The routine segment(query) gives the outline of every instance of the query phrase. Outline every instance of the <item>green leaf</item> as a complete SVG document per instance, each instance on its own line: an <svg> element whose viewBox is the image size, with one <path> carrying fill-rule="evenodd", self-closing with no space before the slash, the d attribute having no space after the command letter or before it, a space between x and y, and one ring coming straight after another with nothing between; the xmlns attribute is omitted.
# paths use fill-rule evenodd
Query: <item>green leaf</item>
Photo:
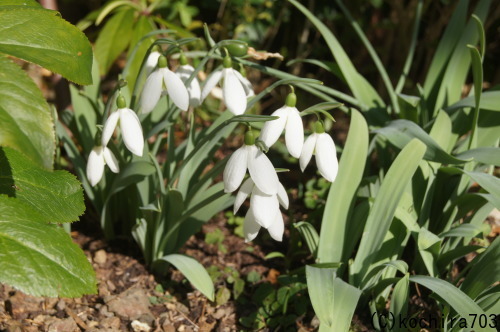
<svg viewBox="0 0 500 332"><path fill-rule="evenodd" d="M209 275L203 266L197 261L195 259L188 256L177 254L171 254L162 257L161 259L170 263L176 267L193 285L197 289L203 294L211 301L214 301L214 289L212 281Z"/></svg>
<svg viewBox="0 0 500 332"><path fill-rule="evenodd" d="M415 275L417 276L410 276L410 281L417 283L429 289L434 292L451 306L463 319L467 320L468 326L471 327L474 315L478 316L485 315L485 313L472 299L459 289L446 281L436 278L425 276ZM495 329L486 327L481 329L481 331L491 332L495 332ZM478 326L476 321L476 327Z"/></svg>
<svg viewBox="0 0 500 332"><path fill-rule="evenodd" d="M383 136L400 149L406 146L408 142L414 138L417 138L421 141L426 144L427 148L424 159L431 161L448 164L457 164L464 163L468 160L459 159L449 154L445 151L421 128L416 124L407 120L395 120L385 127L372 131Z"/></svg>
<svg viewBox="0 0 500 332"><path fill-rule="evenodd" d="M100 33L96 41L95 48L95 57L97 58L101 75L105 75L108 71L115 60L128 46L133 32L135 9L127 9L118 12L110 19L106 23Z"/></svg>
<svg viewBox="0 0 500 332"><path fill-rule="evenodd" d="M32 80L16 65L10 60L0 55L0 121L2 128L0 131L0 145L12 147L22 152L34 162L48 169L52 169L55 147L54 131L52 121L51 112L47 104L40 91Z"/></svg>
<svg viewBox="0 0 500 332"><path fill-rule="evenodd" d="M143 178L152 174L156 172L156 168L152 163L144 161L137 161L129 163L124 169L120 171L114 180L110 190L109 189L108 197L116 193L132 184L140 182Z"/></svg>
<svg viewBox="0 0 500 332"><path fill-rule="evenodd" d="M500 111L500 91L487 91L482 94L479 106L480 104L480 109L484 109L494 111ZM468 107L475 107L475 96L470 96L459 101L447 107L445 110L449 112L458 109Z"/></svg>
<svg viewBox="0 0 500 332"><path fill-rule="evenodd" d="M303 116L316 113L321 113L326 117L330 119L331 121L336 122L332 115L325 111L329 110L343 106L343 104L342 103L330 102L324 102L312 106L300 112L300 115Z"/></svg>
<svg viewBox="0 0 500 332"><path fill-rule="evenodd" d="M483 75L482 60L481 55L476 47L471 45L466 45L469 49L471 58L474 87L474 91L475 105L472 125L471 132L471 137L469 141L469 149L477 147L477 137L474 135L477 129L477 124L479 116L480 104L481 97L482 91L483 79ZM472 16L476 18L476 16ZM484 32L483 35L484 38Z"/></svg>
<svg viewBox="0 0 500 332"><path fill-rule="evenodd" d="M380 249L381 246L393 219L395 211L406 187L416 170L426 151L426 147L420 140L415 139L409 142L398 155L387 173L385 178L382 183L369 214L364 230L364 235L361 239L361 242L356 257L350 271L353 277L355 284L359 284L368 270L374 258L373 253Z"/></svg>
<svg viewBox="0 0 500 332"><path fill-rule="evenodd" d="M488 165L500 166L500 148L496 147L487 147L483 148L479 148L466 151L457 155L456 157L462 159L474 159L474 161Z"/></svg>
<svg viewBox="0 0 500 332"><path fill-rule="evenodd" d="M20 199L0 195L0 282L9 284L24 292L35 296L66 297L78 297L83 295L96 293L96 283L95 274L89 262L83 253L62 228L50 223L51 218L38 213Z"/></svg>
<svg viewBox="0 0 500 332"><path fill-rule="evenodd" d="M480 186L490 193L494 201L492 202L498 210L500 207L500 178L485 173L475 172L470 172L464 171L464 173L470 176L472 180L476 181Z"/></svg>
<svg viewBox="0 0 500 332"><path fill-rule="evenodd" d="M0 51L37 64L62 75L69 80L79 84L91 84L92 48L84 34L77 28L61 18L57 12L40 8L18 6L7 8L0 7L0 20L2 24L0 28Z"/></svg>
<svg viewBox="0 0 500 332"><path fill-rule="evenodd" d="M36 211L47 221L56 223L71 222L77 219L84 212L85 208L83 201L83 195L81 186L75 176L65 171L55 171L51 172L39 167L20 153L10 148L0 148L0 190L0 194L5 194L9 196L15 197L20 201Z"/></svg>
<svg viewBox="0 0 500 332"><path fill-rule="evenodd" d="M353 314L362 291L350 285L336 277L336 269L328 268L319 268L307 265L306 268L306 275L309 295L314 310L320 321L320 331L325 331L348 332L350 326Z"/></svg>
<svg viewBox="0 0 500 332"><path fill-rule="evenodd" d="M133 33L131 37L130 48L127 56L128 60L133 62L131 64L127 64L128 68L128 72L126 78L128 82L128 86L131 90L135 86L136 82L140 69L141 65L149 47L155 40L152 36L144 38L144 36L154 30L154 26L148 17L141 15L138 20L134 28Z"/></svg>
<svg viewBox="0 0 500 332"><path fill-rule="evenodd" d="M18 0L0 0L0 6L12 6L25 7L29 7L42 8L42 6L35 0L24 0L22 1Z"/></svg>
<svg viewBox="0 0 500 332"><path fill-rule="evenodd" d="M474 21L476 25L477 32L479 36L479 52L481 56L481 62L484 57L485 53L486 40L484 28L481 20L477 15L473 14L471 16Z"/></svg>
<svg viewBox="0 0 500 332"><path fill-rule="evenodd" d="M345 146L339 164L339 172L335 182L331 185L327 199L321 225L321 229L317 257L319 262L337 262L342 260L345 241L348 239L347 232L349 221L348 217L356 198L356 194L363 175L367 156L369 140L368 139L368 129L366 121L358 111L353 109L351 115L351 122Z"/></svg>
<svg viewBox="0 0 500 332"><path fill-rule="evenodd" d="M319 31L325 40L332 54L339 66L348 84L350 89L354 95L359 101L363 102L365 106L378 108L385 105L382 99L373 88L358 72L352 63L349 56L345 52L343 48L336 38L326 25L321 22L318 18L305 7L296 0L289 0L292 4L304 14Z"/></svg>
<svg viewBox="0 0 500 332"><path fill-rule="evenodd" d="M318 247L319 237L317 232L313 225L305 221L300 221L302 222L294 223L293 226L294 226L305 241L312 255L315 257L317 256L317 251Z"/></svg>
<svg viewBox="0 0 500 332"><path fill-rule="evenodd" d="M398 331L404 331L398 321L400 317L406 317L407 315L408 304L409 294L409 274L407 274L397 282L392 294L392 297L390 303L390 307L389 311L396 317L396 321L393 326L397 327L393 330Z"/></svg>

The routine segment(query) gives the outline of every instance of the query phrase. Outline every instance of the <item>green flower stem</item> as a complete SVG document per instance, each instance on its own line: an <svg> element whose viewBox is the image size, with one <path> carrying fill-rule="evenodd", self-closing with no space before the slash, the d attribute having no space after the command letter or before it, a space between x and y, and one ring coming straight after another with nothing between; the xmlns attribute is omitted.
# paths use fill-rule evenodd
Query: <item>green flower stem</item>
<svg viewBox="0 0 500 332"><path fill-rule="evenodd" d="M397 114L400 112L398 103L396 93L387 73L378 55L373 47L364 34L359 25L354 19L348 10L340 0L336 0L338 5L346 16L350 23L353 28L358 35L364 45L369 53L371 57L381 76L385 86L388 92L394 112Z"/></svg>

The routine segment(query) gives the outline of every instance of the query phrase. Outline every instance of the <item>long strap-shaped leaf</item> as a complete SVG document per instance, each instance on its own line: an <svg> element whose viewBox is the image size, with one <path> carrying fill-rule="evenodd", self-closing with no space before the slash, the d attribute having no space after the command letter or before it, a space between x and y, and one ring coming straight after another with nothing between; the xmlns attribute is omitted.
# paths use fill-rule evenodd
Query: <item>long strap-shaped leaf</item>
<svg viewBox="0 0 500 332"><path fill-rule="evenodd" d="M373 87L360 75L337 39L326 25L325 25L305 7L295 0L289 0L292 4L304 14L317 28L324 38L332 54L339 66L354 96L366 106L371 107L382 107L384 103Z"/></svg>
<svg viewBox="0 0 500 332"><path fill-rule="evenodd" d="M348 216L353 204L359 184L362 178L365 166L369 142L368 137L368 128L365 120L359 112L352 109L351 125L339 166L339 173L335 181L330 188L323 216L317 257L319 262L339 262L342 258L344 242L351 237L346 234L347 224L349 220Z"/></svg>
<svg viewBox="0 0 500 332"><path fill-rule="evenodd" d="M383 182L375 199L374 204L370 212L364 229L364 233L353 265L350 272L352 280L351 284L359 285L363 277L368 271L376 253L380 248L393 219L397 206L406 186L412 177L424 155L427 147L422 142L417 139L412 139L399 154L387 173Z"/></svg>

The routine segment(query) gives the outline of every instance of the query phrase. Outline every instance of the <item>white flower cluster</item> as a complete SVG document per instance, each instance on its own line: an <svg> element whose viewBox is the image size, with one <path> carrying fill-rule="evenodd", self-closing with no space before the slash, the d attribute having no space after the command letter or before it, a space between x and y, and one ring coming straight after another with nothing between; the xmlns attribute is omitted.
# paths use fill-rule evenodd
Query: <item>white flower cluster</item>
<svg viewBox="0 0 500 332"><path fill-rule="evenodd" d="M287 209L289 203L285 188L279 181L276 171L268 157L256 146L253 131L249 129L245 136L245 144L233 153L226 166L223 174L224 188L226 193L235 192L239 187L234 206L235 214L250 194L250 206L244 221L245 241L252 241L257 235L261 227L266 228L274 240L281 241L284 233L284 224L279 205ZM237 71L233 69L231 59L228 55L223 58L223 69L214 71L207 79L202 89L196 77L185 85L195 70L188 64L185 56L180 54L180 65L175 74L167 66L167 60L156 47L146 60L145 69L149 75L146 80L140 102L140 109L145 115L154 109L162 95L167 95L178 108L185 112L190 106L197 107L219 83L222 89L222 98L228 110L237 115L243 114L247 107L247 98L254 95L253 89L249 81ZM267 147L271 147L279 138L285 129L286 148L292 156L299 159L302 172L314 154L320 174L329 181L334 182L338 169L335 145L331 136L325 133L320 121L315 124L314 132L304 143L304 130L300 113L296 107L296 97L293 91L287 97L285 105L271 114L279 118L266 122L263 127L259 138ZM93 187L102 179L105 164L115 173L119 172L119 163L107 145L116 127L119 126L125 146L135 155L142 156L144 147L144 139L140 121L136 113L126 106L125 98L119 94L117 98L117 110L111 113L105 122L100 143L90 153L87 166L87 177ZM250 177L243 182L248 168Z"/></svg>

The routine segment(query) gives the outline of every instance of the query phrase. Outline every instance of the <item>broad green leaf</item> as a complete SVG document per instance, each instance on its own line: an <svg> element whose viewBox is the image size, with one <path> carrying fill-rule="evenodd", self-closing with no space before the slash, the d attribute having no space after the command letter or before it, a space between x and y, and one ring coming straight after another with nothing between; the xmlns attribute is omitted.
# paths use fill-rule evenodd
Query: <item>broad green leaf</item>
<svg viewBox="0 0 500 332"><path fill-rule="evenodd" d="M309 295L314 310L320 321L320 331L328 331L345 332L349 331L350 323L362 291L336 277L336 269L328 268L319 268L308 265L306 267L306 275Z"/></svg>
<svg viewBox="0 0 500 332"><path fill-rule="evenodd" d="M348 217L356 198L356 194L363 175L366 161L369 141L368 138L368 128L365 119L358 111L353 109L350 127L345 146L339 164L339 173L335 182L331 185L327 199L323 216L317 257L319 262L336 262L342 260L344 244L348 237L347 230L349 221Z"/></svg>
<svg viewBox="0 0 500 332"><path fill-rule="evenodd" d="M115 60L127 47L129 45L131 36L133 32L134 20L134 9L127 9L118 12L109 19L101 31L96 41L95 48L95 56L98 61L101 75L105 75L108 71Z"/></svg>
<svg viewBox="0 0 500 332"><path fill-rule="evenodd" d="M438 256L440 247L442 242L442 239L430 231L423 227L422 227L418 234L418 238L417 242L419 251L422 259L428 272L432 276L436 276L438 273L437 265L436 261Z"/></svg>
<svg viewBox="0 0 500 332"><path fill-rule="evenodd" d="M24 1L18 0L0 0L0 7L3 6L10 6L29 7L42 8L42 6L35 0L22 0Z"/></svg>
<svg viewBox="0 0 500 332"><path fill-rule="evenodd" d="M484 173L474 172L470 172L464 171L464 173L470 176L472 180L476 181L480 186L490 193L494 201L493 202L496 208L500 210L500 178Z"/></svg>
<svg viewBox="0 0 500 332"><path fill-rule="evenodd" d="M188 256L177 254L172 254L161 257L161 259L170 263L176 267L193 285L197 289L203 294L211 301L214 301L214 289L212 281L210 277L204 267L198 262L194 259Z"/></svg>
<svg viewBox="0 0 500 332"><path fill-rule="evenodd" d="M83 295L96 293L96 283L95 274L88 260L81 250L71 239L64 229L52 223L53 219L39 213L21 199L0 195L0 282L9 284L24 292L35 296L66 297L78 297ZM38 200L43 200L47 197L40 196ZM83 196L79 200L83 202Z"/></svg>
<svg viewBox="0 0 500 332"><path fill-rule="evenodd" d="M455 143L455 139L452 134L452 123L450 118L446 112L440 110L437 115L434 123L429 134L429 135L445 152L450 153Z"/></svg>
<svg viewBox="0 0 500 332"><path fill-rule="evenodd" d="M317 252L319 239L319 236L314 226L309 223L305 221L300 221L302 222L294 223L293 226L294 226L305 241L312 255L315 257L317 256Z"/></svg>
<svg viewBox="0 0 500 332"><path fill-rule="evenodd" d="M0 148L0 194L5 194L12 197L16 197L20 201L39 213L43 218L49 222L59 223L75 221L84 212L85 208L83 201L83 195L81 186L75 176L65 171L48 171L38 166L17 151L10 148Z"/></svg>
<svg viewBox="0 0 500 332"><path fill-rule="evenodd" d="M108 193L108 197L116 193L130 185L136 183L140 181L145 177L155 173L156 169L152 163L144 161L133 161L135 162L128 163L124 169L120 171L114 180L111 188Z"/></svg>
<svg viewBox="0 0 500 332"><path fill-rule="evenodd" d="M374 266L366 275L362 283L363 287L362 286L363 291L372 287L377 283L380 278L378 277L385 272L389 270L396 272L395 269L405 275L408 273L408 265L405 261L399 260L394 260Z"/></svg>
<svg viewBox="0 0 500 332"><path fill-rule="evenodd" d="M42 94L33 81L16 65L9 59L0 55L0 121L2 128L0 131L0 145L12 147L22 152L34 162L48 169L52 169L55 147L55 140L51 112Z"/></svg>
<svg viewBox="0 0 500 332"><path fill-rule="evenodd" d="M400 199L406 187L417 168L425 153L426 147L423 143L416 139L412 139L403 149L398 155L387 173L375 198L373 206L370 211L364 230L364 235L361 239L361 242L356 257L350 271L355 284L359 284L368 270L374 258L373 253L380 249L386 234L390 226Z"/></svg>
<svg viewBox="0 0 500 332"><path fill-rule="evenodd" d="M483 247L475 245L470 245L462 247L458 247L440 255L439 256L436 263L440 272L442 272L448 265L472 252L476 252L481 249L483 249Z"/></svg>
<svg viewBox="0 0 500 332"><path fill-rule="evenodd" d="M404 331L400 324L399 317L407 317L407 313L409 296L409 275L408 273L397 282L392 294L389 311L396 317L395 327L394 331Z"/></svg>
<svg viewBox="0 0 500 332"><path fill-rule="evenodd" d="M40 8L19 6L7 9L0 8L0 20L2 24L0 28L0 51L37 64L62 75L69 80L79 84L91 84L92 48L84 34L77 28L61 18L57 12Z"/></svg>
<svg viewBox="0 0 500 332"><path fill-rule="evenodd" d="M305 7L296 0L289 0L292 4L304 14L318 30L325 40L332 54L339 66L354 96L365 105L369 107L380 107L384 105L383 101L373 88L358 72L352 63L349 56L345 52L343 48L337 39L324 23L323 23L312 13Z"/></svg>
<svg viewBox="0 0 500 332"><path fill-rule="evenodd" d="M487 147L483 148L479 148L466 151L457 155L456 157L462 159L473 159L477 162L488 165L500 166L500 148L496 147Z"/></svg>
<svg viewBox="0 0 500 332"><path fill-rule="evenodd" d="M500 111L500 91L487 91L482 93L479 108L494 111ZM470 96L459 101L447 107L445 110L449 112L460 108L469 107L475 107L475 96Z"/></svg>
<svg viewBox="0 0 500 332"><path fill-rule="evenodd" d="M449 230L438 235L440 238L451 237L462 237L466 238L469 237L473 237L482 232L482 230L480 226L473 225L467 224L462 224L458 226L453 228Z"/></svg>
<svg viewBox="0 0 500 332"><path fill-rule="evenodd" d="M410 281L417 283L429 289L434 292L445 301L457 312L459 316L467 320L469 328L472 325L472 320L474 316L478 317L481 315L485 315L485 312L466 294L462 291L446 281L440 279L427 276L416 275L414 276L410 276ZM481 329L481 331L490 332L496 332L493 328L486 327Z"/></svg>
<svg viewBox="0 0 500 332"><path fill-rule="evenodd" d="M464 163L468 160L461 160L449 154L440 147L425 131L416 124L407 120L395 120L388 125L382 128L372 131L383 136L393 144L399 148L403 148L412 139L417 138L421 141L426 144L427 148L424 159L431 161L448 164L457 164Z"/></svg>
<svg viewBox="0 0 500 332"><path fill-rule="evenodd" d="M141 15L138 19L133 31L131 38L130 47L128 55L128 61L132 61L132 63L128 65L128 73L126 77L130 91L134 88L139 72L142 63L148 49L155 39L154 40L153 36L143 39L143 35L144 36L154 30L154 26L148 17ZM134 58L131 57L133 51L134 53Z"/></svg>
<svg viewBox="0 0 500 332"><path fill-rule="evenodd" d="M462 291L474 299L484 290L495 283L500 279L500 241L497 237L490 245L487 250L477 257L471 262L472 266L464 281L460 287Z"/></svg>

